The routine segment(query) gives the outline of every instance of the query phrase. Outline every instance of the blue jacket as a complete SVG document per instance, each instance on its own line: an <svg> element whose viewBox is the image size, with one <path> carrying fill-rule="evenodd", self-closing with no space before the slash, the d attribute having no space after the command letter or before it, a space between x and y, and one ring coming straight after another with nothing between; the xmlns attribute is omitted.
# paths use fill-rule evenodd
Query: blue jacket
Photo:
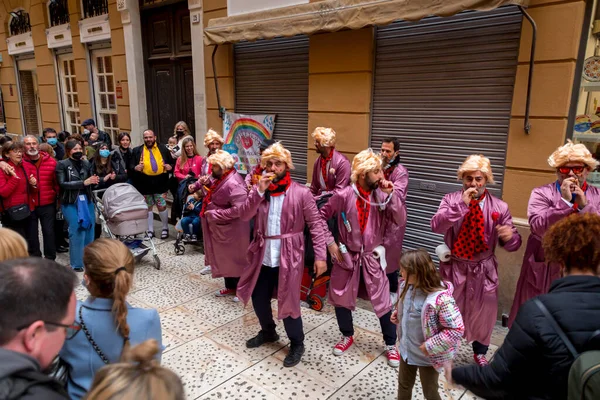
<svg viewBox="0 0 600 400"><path fill-rule="evenodd" d="M92 338L111 363L119 361L123 345L123 338L118 331L111 311L113 303L111 299L89 297L84 303L78 301L75 322L80 324L79 310L82 306L82 316L86 326ZM72 339L65 341L59 355L70 367L68 383L68 392L71 399L79 399L83 397L91 386L95 372L105 365L88 340L82 328ZM158 312L154 309L135 308L128 304L128 310L127 321L130 328L130 345L134 346L150 339L156 339L162 348L161 326Z"/></svg>

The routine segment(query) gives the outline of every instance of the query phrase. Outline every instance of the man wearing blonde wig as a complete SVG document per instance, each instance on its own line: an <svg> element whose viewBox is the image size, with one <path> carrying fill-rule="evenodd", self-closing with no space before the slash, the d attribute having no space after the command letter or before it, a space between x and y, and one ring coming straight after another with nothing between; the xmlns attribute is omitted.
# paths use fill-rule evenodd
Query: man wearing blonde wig
<svg viewBox="0 0 600 400"><path fill-rule="evenodd" d="M333 261L329 292L329 302L334 305L338 325L343 336L333 349L333 354L339 356L352 346L354 332L352 315L358 296L371 302L380 323L386 347L386 354L389 366L398 367L400 358L396 345L396 327L390 320L392 309L389 284L385 268L385 251L383 245L385 230L388 221L393 221L397 224L402 224L406 217L400 196L394 194L392 182L385 180L382 168L382 159L370 149L361 152L354 157L352 165L352 185L336 192L321 210L321 216L326 220L337 216L337 226L339 233L339 247L335 244L328 247Z"/></svg>
<svg viewBox="0 0 600 400"><path fill-rule="evenodd" d="M232 251L231 242L235 239L236 249L248 249L250 228L248 222L241 219L238 213L241 205L246 201L248 194L244 180L237 172L234 167L235 162L231 154L222 150L216 150L216 152L207 158L212 167L212 178L210 184L203 186L204 197L200 214L203 232L205 264L211 266L212 278L224 277L225 287L216 293L217 297L235 296L238 280L247 263L245 251ZM230 210L226 217L222 217L218 220L208 220L203 216L211 210ZM234 301L237 301L237 297L233 297Z"/></svg>
<svg viewBox="0 0 600 400"><path fill-rule="evenodd" d="M458 170L458 178L463 184L462 190L445 195L437 212L431 220L432 231L444 235L445 245L452 251L449 260L440 262L440 272L444 280L450 281L454 287L454 297L462 315L465 326L465 338L472 343L475 363L483 366L488 364L486 356L496 319L498 303L498 277L495 250L497 243L509 252L517 251L521 245L521 238L513 224L511 214L506 203L489 193L486 188L488 183L494 183L490 160L482 155L471 155L466 159Z"/></svg>
<svg viewBox="0 0 600 400"><path fill-rule="evenodd" d="M541 243L542 238L551 225L566 217L575 213L600 213L600 190L585 181L590 171L594 171L598 164L584 144L573 144L570 140L565 145L558 148L548 159L548 163L551 167L556 169L557 181L534 189L531 194L528 205L528 216L531 232L527 244L515 295L510 313L509 326L511 326L520 306L529 299L548 292L552 282L561 276L560 265L546 263Z"/></svg>
<svg viewBox="0 0 600 400"><path fill-rule="evenodd" d="M346 157L335 149L336 139L336 133L332 128L317 127L311 135L314 140L316 150L319 155L314 163L312 179L310 189L313 195L316 197L342 189L349 185L350 181L350 163Z"/></svg>
<svg viewBox="0 0 600 400"><path fill-rule="evenodd" d="M269 147L262 153L261 164L265 170L264 175L253 188L243 205L224 210L211 210L206 212L207 221L223 222L238 217L246 222L255 217L254 238L248 249L249 266L243 270L237 289L237 297L246 304L251 300L262 329L257 336L247 341L246 346L250 348L256 348L268 342L274 342L279 339L271 308L271 297L275 293L278 303L277 310L279 319L283 320L284 326L290 341L290 350L283 363L285 367L291 367L299 363L304 352L304 337L300 307L300 288L304 265L304 226L308 224L314 245L315 259L315 269L317 276L326 271L326 244L333 241L318 213L314 199L308 188L291 180L289 170L294 168L290 152L277 142Z"/></svg>

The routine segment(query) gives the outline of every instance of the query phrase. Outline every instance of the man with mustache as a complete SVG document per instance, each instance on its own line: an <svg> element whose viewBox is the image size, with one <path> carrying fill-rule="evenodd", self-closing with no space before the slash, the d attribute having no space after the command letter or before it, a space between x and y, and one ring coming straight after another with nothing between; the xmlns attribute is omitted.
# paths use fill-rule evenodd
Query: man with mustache
<svg viewBox="0 0 600 400"><path fill-rule="evenodd" d="M32 164L36 172L35 177L37 181L38 191L36 195L36 207L32 214L35 227L35 234L33 238L34 244L30 244L29 252L31 256L41 257L38 230L38 219L41 225L42 229L45 259L56 260L55 229L55 219L57 211L57 198L59 193L59 189L56 172L57 161L46 153L39 151L39 145L37 137L30 135L26 135L23 140L25 150L24 161ZM62 226L59 231L62 236Z"/></svg>
<svg viewBox="0 0 600 400"><path fill-rule="evenodd" d="M243 205L225 210L209 210L205 215L209 223L226 221L238 215L246 222L255 217L254 238L248 249L249 264L243 271L237 289L237 296L246 305L250 299L261 326L261 331L245 343L248 348L255 348L270 342L275 342L279 339L271 308L271 299L274 294L277 298L278 319L282 319L287 334L290 340L290 350L283 363L285 367L292 367L299 363L304 352L304 336L300 305L301 282L304 266L304 226L308 224L314 244L316 261L314 265L317 277L326 271L326 243L334 243L318 213L314 199L308 188L292 180L289 171L294 168L290 152L277 142L264 151L261 158L261 164L265 169L265 174L253 188Z"/></svg>
<svg viewBox="0 0 600 400"><path fill-rule="evenodd" d="M406 203L407 189L409 176L408 171L404 166L400 164L400 143L398 139L389 137L383 140L381 147L381 156L383 164L383 171L385 179L391 181L394 186L394 192L401 200L403 210L396 211L406 214ZM384 245L386 252L386 257L387 267L386 271L390 285L390 291L393 304L397 298L399 276L398 275L400 258L403 250L403 241L406 229L406 217L401 225L397 225L391 219L386 229L386 234L384 238Z"/></svg>
<svg viewBox="0 0 600 400"><path fill-rule="evenodd" d="M577 213L600 213L600 190L596 187L589 185L586 181L588 174L596 169L598 163L584 144L574 144L569 140L566 144L558 148L548 159L548 163L551 167L556 169L557 181L534 189L531 194L528 206L528 217L531 230L524 256L520 275L509 319L510 328L521 305L531 298L548 292L552 282L561 277L561 270L559 264L546 262L542 246L542 238L547 230L558 221L570 215Z"/></svg>
<svg viewBox="0 0 600 400"><path fill-rule="evenodd" d="M339 356L348 350L353 343L354 330L351 312L355 309L357 296L371 301L375 312L379 319L383 335L388 363L391 367L398 367L400 358L396 345L396 327L390 320L392 309L388 279L385 272L385 258L383 244L386 225L389 219L400 225L406 217L400 196L395 195L393 184L384 178L381 157L374 153L370 148L355 155L352 164L351 185L336 192L320 210L321 216L325 221L337 216L337 226L339 233L339 248L335 243L328 247L333 261L328 300L334 306L338 325L343 336L333 349L333 354Z"/></svg>
<svg viewBox="0 0 600 400"><path fill-rule="evenodd" d="M472 155L467 157L457 172L457 177L463 184L462 190L445 195L436 214L431 219L431 228L434 233L444 234L444 242L451 251L451 259L446 262L440 260L440 272L443 279L451 282L454 287L454 295L465 324L465 340L472 342L475 363L482 366L489 364L486 357L498 309L498 265L495 252L497 243L510 253L518 250L521 244L521 237L512 223L512 217L507 204L489 193L486 188L488 183L494 183L490 160L482 155Z"/></svg>
<svg viewBox="0 0 600 400"><path fill-rule="evenodd" d="M341 189L349 185L350 181L350 163L346 157L335 149L336 139L336 133L332 128L317 127L311 135L313 137L316 151L319 155L315 161L310 189L313 195L318 198L324 194L328 194Z"/></svg>

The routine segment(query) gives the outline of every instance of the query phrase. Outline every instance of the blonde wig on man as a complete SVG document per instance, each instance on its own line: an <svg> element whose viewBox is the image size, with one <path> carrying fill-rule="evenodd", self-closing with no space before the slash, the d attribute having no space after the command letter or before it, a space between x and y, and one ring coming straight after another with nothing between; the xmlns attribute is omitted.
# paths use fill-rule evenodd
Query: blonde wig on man
<svg viewBox="0 0 600 400"><path fill-rule="evenodd" d="M231 154L225 151L221 150L217 150L213 155L209 156L207 160L209 164L213 165L217 165L225 171L229 170L234 167L235 161Z"/></svg>
<svg viewBox="0 0 600 400"><path fill-rule="evenodd" d="M494 183L493 173L490 160L482 155L471 155L467 157L458 170L457 173L458 180L463 180L464 174L471 172L480 171L486 178L486 183Z"/></svg>
<svg viewBox="0 0 600 400"><path fill-rule="evenodd" d="M376 171L382 168L382 159L378 154L374 153L372 149L368 147L368 149L362 151L355 156L352 163L351 182L356 183L360 175L365 174Z"/></svg>
<svg viewBox="0 0 600 400"><path fill-rule="evenodd" d="M289 170L294 169L294 167L290 151L285 148L280 142L277 142L265 149L261 156L261 166L265 169L267 161L272 160L279 160L285 162Z"/></svg>
<svg viewBox="0 0 600 400"><path fill-rule="evenodd" d="M592 155L585 145L581 144L574 144L570 139L566 144L556 149L548 159L548 164L554 168L558 168L570 162L580 162L586 165L589 170L594 170L598 165L598 161L594 159Z"/></svg>
<svg viewBox="0 0 600 400"><path fill-rule="evenodd" d="M311 134L314 140L320 144L320 146L327 147L334 147L336 142L336 132L332 128L318 127Z"/></svg>
<svg viewBox="0 0 600 400"><path fill-rule="evenodd" d="M220 135L215 131L212 128L208 130L209 131L205 134L204 141L204 147L208 147L211 142L216 141L220 142L222 145L224 142L224 140L221 135Z"/></svg>
<svg viewBox="0 0 600 400"><path fill-rule="evenodd" d="M20 234L13 230L6 228L0 228L0 262L20 258L25 258L29 256L28 249L28 245L25 239Z"/></svg>

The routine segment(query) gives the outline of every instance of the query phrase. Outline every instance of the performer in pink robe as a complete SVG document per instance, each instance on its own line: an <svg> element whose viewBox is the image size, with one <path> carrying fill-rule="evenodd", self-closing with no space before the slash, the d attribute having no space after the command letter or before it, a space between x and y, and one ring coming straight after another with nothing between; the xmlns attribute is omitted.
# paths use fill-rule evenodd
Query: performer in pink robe
<svg viewBox="0 0 600 400"><path fill-rule="evenodd" d="M254 185L257 184L265 169L259 163L256 167L247 173L244 179L249 191ZM260 155L270 146L276 142L271 139L267 139L262 141L259 147Z"/></svg>
<svg viewBox="0 0 600 400"><path fill-rule="evenodd" d="M224 138L211 128L207 132L204 137L204 145L208 150L208 154L203 158L198 179L195 184L189 184L188 189L189 193L193 193L203 188L203 186L209 184L211 179L211 171L212 169L208 161L209 157L222 148L224 142ZM211 274L211 266L207 260L205 260L205 267L199 272L203 275Z"/></svg>
<svg viewBox="0 0 600 400"><path fill-rule="evenodd" d="M406 203L407 189L409 176L408 171L404 166L400 164L400 143L398 139L394 138L387 138L383 140L381 147L381 155L384 167L383 170L385 179L391 181L394 186L394 193L401 201L401 210L396 211L406 215ZM402 218L401 224L394 223L393 220L388 220L388 225L385 230L384 245L386 252L386 257L387 267L386 272L390 285L390 290L392 303L396 303L399 277L398 272L403 249L403 241L406 229L406 218Z"/></svg>
<svg viewBox="0 0 600 400"><path fill-rule="evenodd" d="M395 367L399 366L399 355L396 345L396 327L391 321L392 304L390 296L389 283L383 263L386 257L382 254L385 230L387 220L391 220L400 226L406 218L401 198L395 194L393 184L384 179L381 158L369 149L361 152L355 156L352 165L352 185L336 192L320 211L324 221L337 216L339 236L339 252L336 244L329 247L332 258L334 260L329 289L329 302L334 305L338 324L343 337L333 350L333 354L342 355L353 343L354 331L351 312L355 309L357 296L371 301L375 312L379 319L386 347L386 354L389 365ZM381 261L376 258L375 252L380 252Z"/></svg>
<svg viewBox="0 0 600 400"><path fill-rule="evenodd" d="M243 205L225 210L212 210L206 212L206 218L211 222L225 221L233 215L239 215L241 219L247 221L256 216L254 231L254 238L248 249L248 259L249 265L242 273L237 290L238 297L246 304L252 297L252 303L262 329L257 336L247 341L247 348L255 348L267 342L274 342L279 339L271 308L271 299L274 294L278 302L278 318L283 320L285 329L290 341L290 350L284 361L284 366L290 367L299 363L304 352L304 337L300 307L301 282L304 268L304 226L308 223L315 250L315 269L317 276L326 271L326 243L334 244L332 238L319 215L314 199L308 188L291 180L289 170L294 168L290 152L279 143L275 143L264 151L261 160L266 173L254 187Z"/></svg>
<svg viewBox="0 0 600 400"><path fill-rule="evenodd" d="M529 299L548 292L552 282L561 276L560 266L554 263L546 263L541 243L541 239L550 226L567 216L577 213L600 213L600 190L596 187L589 185L586 181L588 174L598 166L598 162L583 144L574 144L569 140L568 143L560 147L549 157L548 162L551 167L556 169L557 177L556 181L533 190L530 197L528 207L528 217L531 231L524 256L521 271L509 317L509 327L511 326L521 305Z"/></svg>
<svg viewBox="0 0 600 400"><path fill-rule="evenodd" d="M311 135L313 137L316 150L319 155L315 161L310 189L313 195L318 198L325 194L329 194L344 188L350 184L350 163L346 157L335 149L336 137L336 132L330 128L319 127L315 129Z"/></svg>
<svg viewBox="0 0 600 400"><path fill-rule="evenodd" d="M215 295L219 297L228 296L235 296L238 282L242 272L247 264L247 259L244 251L232 251L231 240L235 238L236 247L243 249L247 249L249 245L249 222L240 219L238 215L229 213L228 218L222 218L218 221L207 221L204 214L211 210L217 210L238 209L246 201L248 194L243 178L237 172L234 167L235 162L231 154L222 150L218 150L207 159L212 166L212 179L210 184L204 186L204 197L200 214L202 223L205 259L205 264L210 265L213 279L223 277L225 281L225 288L220 290ZM237 302L237 297L232 298Z"/></svg>
<svg viewBox="0 0 600 400"><path fill-rule="evenodd" d="M440 261L440 271L444 279L450 281L455 288L454 295L465 324L465 338L472 343L475 361L480 365L487 365L486 355L497 317L498 305L498 264L494 252L497 244L512 252L518 250L521 245L521 238L513 224L511 215L506 203L490 194L486 189L487 183L494 183L490 160L480 155L470 155L458 170L458 179L463 182L463 190L445 195L442 200L438 211L431 220L432 232L444 234L444 242L451 251L451 259L447 262Z"/></svg>

